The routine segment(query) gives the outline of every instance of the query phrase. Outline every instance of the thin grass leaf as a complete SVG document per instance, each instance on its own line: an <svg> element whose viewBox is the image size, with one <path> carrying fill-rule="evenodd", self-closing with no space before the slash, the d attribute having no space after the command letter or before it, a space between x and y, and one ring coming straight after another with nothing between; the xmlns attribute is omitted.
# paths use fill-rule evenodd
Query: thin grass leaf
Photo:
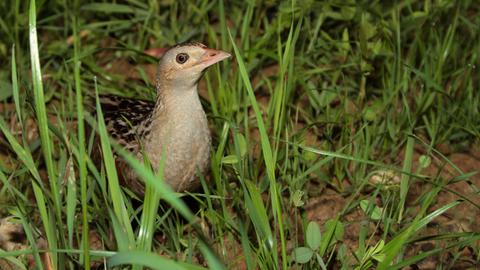
<svg viewBox="0 0 480 270"><path fill-rule="evenodd" d="M196 266L191 264L184 263L180 263L169 259L164 258L158 255L153 254L142 251L129 251L127 252L120 252L114 255L108 259L107 264L109 268L122 265L139 265L148 267L152 269L156 269L161 270L165 269L178 270L201 270L206 268Z"/></svg>
<svg viewBox="0 0 480 270"><path fill-rule="evenodd" d="M77 201L77 190L75 178L75 170L74 172L72 157L70 156L67 161L65 168L64 177L67 187L66 205L67 227L69 246L73 247L74 232L78 230L75 227L75 216Z"/></svg>
<svg viewBox="0 0 480 270"><path fill-rule="evenodd" d="M42 180L38 171L36 165L33 160L33 158L30 152L22 147L16 140L9 130L5 121L2 116L0 119L0 129L6 138L10 145L10 146L17 156L28 169L32 175L39 184L42 184Z"/></svg>
<svg viewBox="0 0 480 270"><path fill-rule="evenodd" d="M114 213L119 222L123 232L126 234L129 244L129 250L135 246L135 239L131 225L129 216L125 204L124 199L119 182L115 163L115 159L113 154L108 136L98 95L98 91L96 88L96 104L98 127L98 131L100 138L103 159L108 179L108 183L110 196L113 207Z"/></svg>
<svg viewBox="0 0 480 270"><path fill-rule="evenodd" d="M112 13L131 14L135 14L136 16L147 17L149 14L149 12L143 9L135 7L128 5L113 3L89 3L89 4L82 5L81 10L97 12Z"/></svg>
<svg viewBox="0 0 480 270"><path fill-rule="evenodd" d="M403 218L404 206L409 186L410 173L411 173L413 161L413 150L415 141L414 138L409 136L407 140L407 144L405 150L405 155L403 163L403 171L407 172L409 174L402 174L400 185L400 198L399 209L398 222L401 222L402 218Z"/></svg>
<svg viewBox="0 0 480 270"><path fill-rule="evenodd" d="M7 179L6 175L3 173L1 167L0 170L0 180L3 186L11 193L12 197L14 197L16 198L18 203L22 203L23 204L27 202L29 202L28 201L27 197L23 194L22 194L20 190L17 189L14 185L10 184L11 179L13 178L13 173L10 177L10 179Z"/></svg>
<svg viewBox="0 0 480 270"><path fill-rule="evenodd" d="M74 72L75 88L76 100L77 116L78 138L78 160L80 180L80 192L82 212L82 224L83 262L86 270L90 270L90 261L88 241L89 235L88 213L87 196L87 166L86 157L87 155L85 135L83 99L81 87L80 70L81 63L79 59L79 52L80 42L77 29L78 22L75 15L73 19L74 47Z"/></svg>
<svg viewBox="0 0 480 270"><path fill-rule="evenodd" d="M60 199L60 193L58 187L56 169L54 165L52 154L52 140L49 134L43 87L41 70L39 56L36 25L36 13L35 0L31 0L29 10L29 39L32 75L36 117L38 122L38 128L40 136L43 155L46 165L49 183L53 200L53 206L56 220L52 220L44 214L42 218L47 234L48 247L52 249L57 249L57 240L55 232L58 231L59 235L63 235L63 226L58 226L54 229L54 224L62 222L62 213ZM41 197L41 201L44 201L43 190L40 190L38 186L34 183L34 189L37 197ZM52 254L53 266L58 265L59 261L56 253ZM40 202L43 208L44 203Z"/></svg>
<svg viewBox="0 0 480 270"><path fill-rule="evenodd" d="M30 225L22 212L24 211L16 211L14 214L19 217L22 223L23 227L23 229L30 245L31 250L35 261L39 269L43 269L43 265L42 261L40 257L39 250L37 245L36 240L30 227Z"/></svg>
<svg viewBox="0 0 480 270"><path fill-rule="evenodd" d="M229 30L228 31L231 43L234 49L235 57L238 62L239 71L245 88L246 88L251 105L255 113L256 118L261 140L262 152L270 185L270 196L275 219L278 225L278 230L280 235L283 260L282 258L283 269L287 269L286 244L284 237L284 231L283 222L281 201L278 194L278 188L275 176L275 166L276 162L274 159L268 136L262 116L262 115L257 102L248 76L246 68L241 55ZM279 266L279 262L277 253L273 251L272 255L277 267ZM275 247L276 242L274 237L274 242L272 243Z"/></svg>
<svg viewBox="0 0 480 270"><path fill-rule="evenodd" d="M448 245L449 246L434 249L412 256L411 257L402 259L400 262L394 265L389 266L388 270L402 269L409 266L421 261L422 260L426 258L434 256L456 247L463 247L467 245L472 244L476 241L480 240L480 235L477 234L469 237L461 241L456 242Z"/></svg>
<svg viewBox="0 0 480 270"><path fill-rule="evenodd" d="M137 248L147 252L151 250L152 243L155 230L155 220L157 216L158 209L160 200L160 196L156 191L150 184L146 183L145 188L145 192L143 208L137 240ZM158 174L159 178L163 179L164 163L162 158L160 162L158 170ZM144 154L144 164L150 164L150 161L148 160L148 156ZM133 269L141 269L138 265L134 265ZM165 156L165 151L162 155Z"/></svg>
<svg viewBox="0 0 480 270"><path fill-rule="evenodd" d="M319 249L319 255L323 257L326 253L328 248L331 244L335 237L335 233L337 229L337 226L340 226L340 222L338 214L334 219L328 220L331 222L332 226L327 226L322 238Z"/></svg>
<svg viewBox="0 0 480 270"><path fill-rule="evenodd" d="M160 198L158 194L155 189L149 186L146 186L145 193L143 210L141 218L140 226L137 239L138 244L138 248L144 251L150 251L155 230L154 224L157 214Z"/></svg>
<svg viewBox="0 0 480 270"><path fill-rule="evenodd" d="M12 65L11 63L11 68L12 88L13 96L16 108L17 117L21 126L23 127L23 120L21 107L19 95L19 89L17 75L16 59L15 54L15 46L12 46L11 54L12 53L11 59Z"/></svg>
<svg viewBox="0 0 480 270"><path fill-rule="evenodd" d="M33 85L35 101L35 109L37 117L39 131L42 144L42 148L47 168L47 170L53 195L56 211L59 218L61 216L59 207L60 205L59 190L56 181L57 177L55 172L55 168L53 164L52 151L52 143L48 129L48 123L44 95L41 71L39 57L38 45L36 27L36 18L35 1L33 0L30 3L29 17L30 43L30 51L32 70Z"/></svg>
<svg viewBox="0 0 480 270"><path fill-rule="evenodd" d="M109 215L111 223L111 227L113 231L117 245L117 247L120 252L125 251L127 251L133 249L132 243L127 234L125 231L124 225L122 225L115 213L109 209Z"/></svg>
<svg viewBox="0 0 480 270"><path fill-rule="evenodd" d="M413 221L411 225L402 232L389 241L385 246L382 252L385 254L385 259L379 264L378 269L381 270L386 269L390 269L390 266L394 259L398 254L400 250L408 241L411 235L415 233L422 228L432 221L436 217L437 217L445 212L461 203L460 201L455 201L443 206L421 219L417 215L417 218Z"/></svg>
<svg viewBox="0 0 480 270"><path fill-rule="evenodd" d="M246 191L245 194L245 202L248 213L256 229L255 230L259 237L259 240L266 243L268 248L270 249L274 248L274 237L271 229L269 224L269 220L267 214L266 208L262 199L261 194L256 185L249 180L245 180Z"/></svg>

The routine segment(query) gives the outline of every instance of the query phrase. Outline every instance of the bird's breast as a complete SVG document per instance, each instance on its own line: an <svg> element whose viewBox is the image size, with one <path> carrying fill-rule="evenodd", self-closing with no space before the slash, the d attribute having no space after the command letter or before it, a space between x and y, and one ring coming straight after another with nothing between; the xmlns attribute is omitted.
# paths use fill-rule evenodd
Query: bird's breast
<svg viewBox="0 0 480 270"><path fill-rule="evenodd" d="M167 183L171 185L174 190L179 191L190 190L191 186L195 184L195 175L197 170L203 172L208 164L211 140L206 115L201 107L195 111L187 111L193 108L181 110L174 113L175 117L171 117L172 111L169 117L162 117L156 120L152 125L152 129L145 144L145 150L154 168L158 168L158 165L163 161L164 169L164 178Z"/></svg>

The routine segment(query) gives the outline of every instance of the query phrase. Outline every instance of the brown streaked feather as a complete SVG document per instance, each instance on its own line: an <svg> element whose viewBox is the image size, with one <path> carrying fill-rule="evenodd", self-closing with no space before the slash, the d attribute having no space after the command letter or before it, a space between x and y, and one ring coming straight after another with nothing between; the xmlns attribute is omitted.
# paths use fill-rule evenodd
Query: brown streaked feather
<svg viewBox="0 0 480 270"><path fill-rule="evenodd" d="M117 96L105 95L101 95L99 99L103 113L106 126L108 133L122 145L127 148L131 148L129 144L133 144L138 145L137 139L148 134L149 130L146 127L150 126L151 119L150 117L155 107L155 103L151 101L130 99Z"/></svg>
<svg viewBox="0 0 480 270"><path fill-rule="evenodd" d="M102 110L108 134L127 150L134 154L140 150L140 142L142 137L148 135L151 121L150 117L155 107L155 102L131 99L123 97L111 95L100 95L99 100ZM126 177L125 172L128 166L124 160L116 157L115 162L120 183L129 186L135 193L140 194L144 193L144 188L141 182L131 180ZM103 158L98 136L96 136L95 143L96 147L93 149L92 158L98 166Z"/></svg>

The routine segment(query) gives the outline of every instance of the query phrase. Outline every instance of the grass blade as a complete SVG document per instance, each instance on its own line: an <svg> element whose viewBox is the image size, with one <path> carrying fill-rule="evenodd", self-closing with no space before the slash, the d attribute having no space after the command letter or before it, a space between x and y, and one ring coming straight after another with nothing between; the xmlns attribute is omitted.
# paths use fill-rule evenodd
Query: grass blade
<svg viewBox="0 0 480 270"><path fill-rule="evenodd" d="M103 114L98 96L98 89L96 92L96 104L98 128L104 164L107 175L111 201L113 205L113 209L116 217L121 225L122 231L126 234L129 241L129 248L133 248L135 245L134 236L129 217L125 204L118 178L117 171L114 158L105 124Z"/></svg>
<svg viewBox="0 0 480 270"><path fill-rule="evenodd" d="M74 75L76 99L77 116L78 138L78 160L80 180L80 190L82 213L82 235L83 263L86 270L90 270L90 261L88 241L89 235L88 213L87 212L88 208L87 203L87 169L86 158L87 152L86 147L84 113L80 74L80 69L81 63L79 57L80 42L77 29L78 22L75 16L73 22L74 44Z"/></svg>
<svg viewBox="0 0 480 270"><path fill-rule="evenodd" d="M229 30L229 36L234 49L235 57L238 62L239 71L244 85L247 91L250 102L255 114L260 135L262 152L270 185L270 195L274 212L275 221L278 223L278 231L280 235L282 254L282 259L283 269L287 269L286 242L284 236L284 232L281 201L278 194L278 188L275 176L275 166L276 162L274 159L269 139L262 116L262 115L255 97L252 86L250 82L244 62L239 50L236 45L234 40ZM273 252L272 255L278 268L279 265L278 256L276 252ZM276 246L275 240L273 245Z"/></svg>
<svg viewBox="0 0 480 270"><path fill-rule="evenodd" d="M390 269L390 265L395 257L403 246L407 243L411 235L415 233L429 223L436 217L442 214L448 210L456 206L462 202L460 201L455 201L443 206L421 219L417 215L417 217L412 223L409 227L389 241L385 246L383 250L385 254L385 259L379 264L378 269L381 270L386 269Z"/></svg>
<svg viewBox="0 0 480 270"><path fill-rule="evenodd" d="M21 107L20 103L19 92L18 82L17 75L16 58L15 51L15 46L12 46L12 50L11 63L12 63L11 67L12 87L13 96L16 108L17 116L20 124L23 128L23 120Z"/></svg>
<svg viewBox="0 0 480 270"><path fill-rule="evenodd" d="M59 235L63 235L63 226L54 226L62 222L61 213L60 193L58 187L56 169L55 170L52 154L52 141L49 133L47 115L46 111L43 87L41 70L39 56L36 23L36 11L35 0L30 0L29 17L29 37L31 64L36 117L38 122L38 126L41 142L44 160L46 165L53 203L56 221L44 216L44 225L48 226L44 230L51 232L48 241L49 249L57 249L57 240L56 236L53 232L58 229ZM58 265L57 253L52 254L53 264ZM44 192L37 187L37 193L41 193ZM43 194L41 196L43 199Z"/></svg>
<svg viewBox="0 0 480 270"><path fill-rule="evenodd" d="M401 221L403 216L404 206L408 190L409 184L410 175L412 167L413 161L413 156L414 142L415 142L413 137L409 136L407 140L407 145L406 145L403 169L404 172L407 172L407 174L402 174L400 186L400 207L398 221L399 222Z"/></svg>
<svg viewBox="0 0 480 270"><path fill-rule="evenodd" d="M107 264L109 268L121 265L129 264L130 265L139 265L148 267L152 269L156 269L161 270L165 269L178 270L201 270L206 268L199 267L194 265L183 263L179 263L162 257L154 254L141 251L129 251L127 252L120 252L113 256L108 259Z"/></svg>

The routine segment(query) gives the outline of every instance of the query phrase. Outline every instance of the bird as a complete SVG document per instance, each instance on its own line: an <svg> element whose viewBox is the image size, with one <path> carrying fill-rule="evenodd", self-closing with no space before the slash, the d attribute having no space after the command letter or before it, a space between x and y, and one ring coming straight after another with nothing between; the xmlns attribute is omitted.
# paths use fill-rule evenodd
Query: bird
<svg viewBox="0 0 480 270"><path fill-rule="evenodd" d="M110 95L100 95L99 100L108 134L121 146L132 153L138 160L144 160L145 154L155 172L163 161L163 179L175 192L193 191L201 184L197 176L197 172L204 173L209 165L211 142L211 136L206 115L199 98L198 91L198 84L207 68L219 62L231 57L230 53L221 50L211 49L201 43L195 42L188 42L175 45L165 51L158 64L155 87L156 91L155 101L149 101ZM116 157L115 162L121 183L138 195L144 195L145 188L143 183L135 172L123 159Z"/></svg>

